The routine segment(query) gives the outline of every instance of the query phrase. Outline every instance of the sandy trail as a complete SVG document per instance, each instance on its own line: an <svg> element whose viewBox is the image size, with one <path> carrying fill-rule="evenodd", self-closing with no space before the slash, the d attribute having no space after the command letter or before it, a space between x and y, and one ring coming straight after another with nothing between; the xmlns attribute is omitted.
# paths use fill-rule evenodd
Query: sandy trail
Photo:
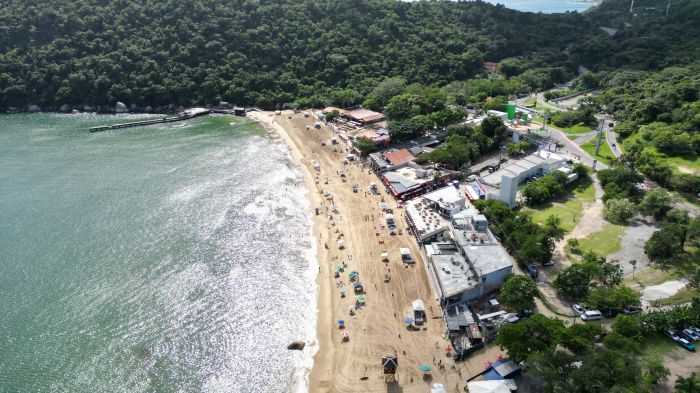
<svg viewBox="0 0 700 393"><path fill-rule="evenodd" d="M253 112L248 115L278 133L290 147L294 156L302 166L310 193L312 212L317 206L322 214L314 216L314 235L318 238L319 283L317 333L319 348L309 380L310 392L426 392L429 384L418 367L422 363L432 364L440 360L448 367L443 371L433 366L432 381L445 384L449 392L462 391L466 378L482 371L486 360L494 360L501 351L492 345L476 353L453 368L451 358L446 356L441 313L429 283L417 242L407 233L403 215L393 198L383 192L378 196L368 192L370 182L382 183L359 162L343 165L346 146L342 143L335 146L328 143L333 133L324 125L320 130L313 128L314 118L288 112L278 115L268 112ZM423 331L409 331L402 321L411 301L419 298L424 301L428 310L428 320ZM355 299L347 274L349 270L357 270L366 291L367 304L352 317L348 311ZM398 353L398 383L385 384L380 365L381 356ZM383 198L393 209L402 235L392 236L380 227L385 221L379 205ZM400 261L399 247L409 247L417 264L405 268ZM329 191L340 214L334 214L332 222L326 215L332 204L321 195ZM342 342L337 319L344 319L350 335L349 342ZM334 278L334 269L344 261L349 266L339 280ZM338 281L343 281L347 297L340 298ZM390 262L381 262L380 254L385 250L390 253ZM342 232L346 248L339 249L336 242ZM357 183L361 189L354 194L351 188L352 183ZM384 274L390 275L390 282L384 283ZM346 174L346 183L339 175L342 171ZM320 164L320 172L313 167L315 163Z"/></svg>

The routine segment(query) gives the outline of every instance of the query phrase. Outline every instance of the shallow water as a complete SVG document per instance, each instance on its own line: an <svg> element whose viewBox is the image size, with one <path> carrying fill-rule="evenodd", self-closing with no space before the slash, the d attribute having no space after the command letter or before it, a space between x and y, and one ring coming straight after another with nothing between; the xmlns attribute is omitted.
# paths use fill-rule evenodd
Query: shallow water
<svg viewBox="0 0 700 393"><path fill-rule="evenodd" d="M141 392L203 391L218 392L285 392L309 355L285 349L290 340L313 340L315 320L315 264L307 214L308 204L302 182L284 144L271 140L255 122L229 117L203 117L188 121L185 128L172 124L97 133L87 133L88 127L147 116L115 116L37 114L0 116L0 326L0 391Z"/></svg>
<svg viewBox="0 0 700 393"><path fill-rule="evenodd" d="M593 3L588 3L572 0L484 0L494 4L502 4L506 7L522 11L550 13L557 13L569 11L575 11L582 12L594 5Z"/></svg>

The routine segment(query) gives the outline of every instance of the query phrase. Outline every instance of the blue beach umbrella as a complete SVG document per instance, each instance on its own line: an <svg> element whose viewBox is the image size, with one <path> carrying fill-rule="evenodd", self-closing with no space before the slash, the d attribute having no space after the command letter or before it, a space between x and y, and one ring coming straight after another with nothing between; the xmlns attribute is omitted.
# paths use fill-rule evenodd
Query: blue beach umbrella
<svg viewBox="0 0 700 393"><path fill-rule="evenodd" d="M404 323L408 324L412 324L414 321L414 319L410 317L405 317L403 321L404 321Z"/></svg>
<svg viewBox="0 0 700 393"><path fill-rule="evenodd" d="M338 319L338 324L342 326L343 324L344 326L344 320L340 319L339 321Z"/></svg>
<svg viewBox="0 0 700 393"><path fill-rule="evenodd" d="M420 368L424 373L430 372L432 367L427 364L422 364L421 363Z"/></svg>

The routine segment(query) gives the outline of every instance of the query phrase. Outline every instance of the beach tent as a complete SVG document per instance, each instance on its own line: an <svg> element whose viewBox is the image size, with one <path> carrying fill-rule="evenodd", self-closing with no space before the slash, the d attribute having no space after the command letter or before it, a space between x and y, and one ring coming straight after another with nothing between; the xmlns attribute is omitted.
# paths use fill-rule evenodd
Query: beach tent
<svg viewBox="0 0 700 393"><path fill-rule="evenodd" d="M512 393L507 383L504 379L499 381L483 381L469 382L467 383L468 391L471 393Z"/></svg>
<svg viewBox="0 0 700 393"><path fill-rule="evenodd" d="M412 307L414 312L416 311L420 311L425 312L425 307L423 302L421 299L417 299L412 302Z"/></svg>
<svg viewBox="0 0 700 393"><path fill-rule="evenodd" d="M435 384L432 385L431 392L429 393L446 393L446 391L444 387L444 385L435 383L437 384Z"/></svg>

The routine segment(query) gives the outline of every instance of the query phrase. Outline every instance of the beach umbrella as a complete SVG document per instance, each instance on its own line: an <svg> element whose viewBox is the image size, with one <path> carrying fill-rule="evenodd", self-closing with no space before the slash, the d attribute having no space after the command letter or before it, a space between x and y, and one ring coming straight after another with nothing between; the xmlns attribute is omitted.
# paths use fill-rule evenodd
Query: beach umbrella
<svg viewBox="0 0 700 393"><path fill-rule="evenodd" d="M357 282L353 284L353 287L356 288L362 288L362 284L361 284L358 282Z"/></svg>
<svg viewBox="0 0 700 393"><path fill-rule="evenodd" d="M354 276L358 274L358 272L353 270L353 271L350 272L350 275Z"/></svg>
<svg viewBox="0 0 700 393"><path fill-rule="evenodd" d="M381 253L381 257L385 258L389 256L389 253L385 251Z"/></svg>
<svg viewBox="0 0 700 393"><path fill-rule="evenodd" d="M342 326L343 324L344 326L344 320L340 319L338 320L338 324Z"/></svg>
<svg viewBox="0 0 700 393"><path fill-rule="evenodd" d="M403 321L404 321L404 323L408 324L412 324L414 321L414 319L410 317L405 317Z"/></svg>
<svg viewBox="0 0 700 393"><path fill-rule="evenodd" d="M346 330L344 330L341 334L342 337L344 338L348 338L349 336L349 332Z"/></svg>
<svg viewBox="0 0 700 393"><path fill-rule="evenodd" d="M365 298L364 296L360 296L356 299L359 300L361 302L365 302Z"/></svg>
<svg viewBox="0 0 700 393"><path fill-rule="evenodd" d="M448 345L445 350L446 350L447 353L450 353L452 350L451 346Z"/></svg>
<svg viewBox="0 0 700 393"><path fill-rule="evenodd" d="M424 363L420 365L420 369L425 373L426 373L430 372L432 368L431 367L430 365Z"/></svg>

